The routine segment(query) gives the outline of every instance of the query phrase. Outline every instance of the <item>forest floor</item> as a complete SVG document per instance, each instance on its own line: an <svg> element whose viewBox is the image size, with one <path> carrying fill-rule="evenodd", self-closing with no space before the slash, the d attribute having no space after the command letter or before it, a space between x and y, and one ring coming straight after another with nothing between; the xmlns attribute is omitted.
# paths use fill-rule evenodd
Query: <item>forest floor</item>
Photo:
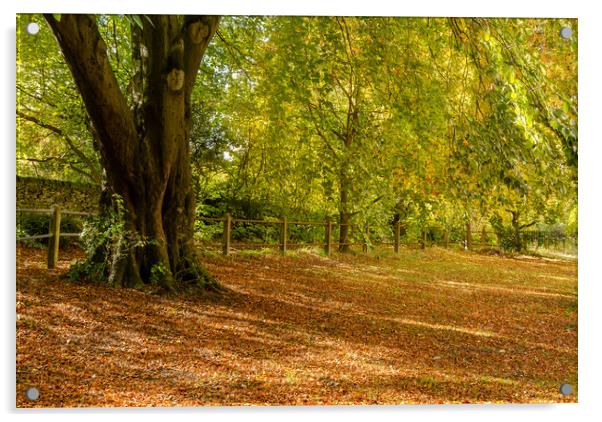
<svg viewBox="0 0 602 422"><path fill-rule="evenodd" d="M73 284L58 278L81 253L76 250L62 251L58 270L45 270L45 250L17 247L17 316L16 405L22 407L257 405L363 404L525 402L577 402L577 261L528 257L508 258L434 248L368 255L339 255L329 258L310 252L296 252L287 257L257 252L238 253L228 257L210 254L202 258L207 267L228 290L226 294L192 298L151 296L141 292ZM28 401L24 392L34 386L41 392L38 401ZM561 383L570 383L575 391L566 398L559 393Z"/></svg>

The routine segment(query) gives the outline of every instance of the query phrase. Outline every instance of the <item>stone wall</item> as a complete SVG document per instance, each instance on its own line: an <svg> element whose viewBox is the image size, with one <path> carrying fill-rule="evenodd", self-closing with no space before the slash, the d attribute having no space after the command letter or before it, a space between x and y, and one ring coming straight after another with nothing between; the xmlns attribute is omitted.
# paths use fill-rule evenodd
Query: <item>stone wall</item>
<svg viewBox="0 0 602 422"><path fill-rule="evenodd" d="M30 177L24 177L16 176L16 208L49 208L56 205L60 206L63 210L93 212L97 211L100 192L100 186L47 179L42 179Z"/></svg>

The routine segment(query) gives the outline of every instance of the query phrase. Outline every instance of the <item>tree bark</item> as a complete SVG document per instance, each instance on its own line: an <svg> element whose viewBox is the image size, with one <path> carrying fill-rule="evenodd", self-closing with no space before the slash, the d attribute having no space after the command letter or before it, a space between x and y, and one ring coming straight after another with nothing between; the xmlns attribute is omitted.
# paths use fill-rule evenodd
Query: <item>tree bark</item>
<svg viewBox="0 0 602 422"><path fill-rule="evenodd" d="M98 139L101 162L105 170L108 191L119 196L123 206L123 217L128 235L138 240L133 244L126 236L102 254L96 253L95 261L106 263L106 283L116 287L142 287L154 285L165 291L179 291L191 288L217 286L216 282L202 267L197 259L193 242L195 208L188 140L191 122L190 97L202 57L217 27L219 18L212 16L174 16L154 15L144 19L142 28L132 25L132 59L134 75L130 85L130 105L120 89L106 54L106 46L100 35L94 15L62 15L59 21L49 14L46 18L52 28L84 102Z"/></svg>
<svg viewBox="0 0 602 422"><path fill-rule="evenodd" d="M513 231L513 245L517 252L521 252L524 251L525 247L521 234L521 230L523 227L519 224L520 212L518 211L510 211L512 218L511 223Z"/></svg>
<svg viewBox="0 0 602 422"><path fill-rule="evenodd" d="M349 228L350 220L350 214L341 210L340 215L340 221L339 244L339 252L348 252L350 249L349 241L349 237L350 227Z"/></svg>
<svg viewBox="0 0 602 422"><path fill-rule="evenodd" d="M349 240L351 217L349 199L350 181L346 175L346 169L344 168L341 173L340 180L340 194L339 219L340 223L339 240L339 252L347 253L350 249Z"/></svg>

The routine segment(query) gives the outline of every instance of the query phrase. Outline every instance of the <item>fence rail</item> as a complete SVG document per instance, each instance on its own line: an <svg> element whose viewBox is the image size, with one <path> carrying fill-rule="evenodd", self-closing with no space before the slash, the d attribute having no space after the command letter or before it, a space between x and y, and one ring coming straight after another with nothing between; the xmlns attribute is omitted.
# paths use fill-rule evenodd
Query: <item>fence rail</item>
<svg viewBox="0 0 602 422"><path fill-rule="evenodd" d="M15 240L20 241L22 241L33 240L49 238L52 236L49 234L45 234L43 235L36 235L20 237Z"/></svg>
<svg viewBox="0 0 602 422"><path fill-rule="evenodd" d="M32 208L17 208L16 210L17 214L21 214L25 213L30 214L52 214L53 212L53 208L44 209Z"/></svg>
<svg viewBox="0 0 602 422"><path fill-rule="evenodd" d="M89 216L96 215L94 213L79 211L63 210L58 206L48 209L26 208L20 208L16 209L16 212L22 214L46 214L50 216L49 234L26 236L16 238L17 242L22 241L44 239L49 239L48 246L48 252L47 269L55 269L58 261L59 251L59 243L60 237L76 237L80 236L80 233L61 233L60 229L61 219L61 215Z"/></svg>

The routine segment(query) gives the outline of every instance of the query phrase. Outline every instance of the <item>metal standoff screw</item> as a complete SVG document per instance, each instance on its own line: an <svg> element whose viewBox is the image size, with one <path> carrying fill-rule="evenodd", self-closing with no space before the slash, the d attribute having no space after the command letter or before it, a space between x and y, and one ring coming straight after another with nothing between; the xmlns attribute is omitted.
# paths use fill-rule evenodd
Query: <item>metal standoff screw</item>
<svg viewBox="0 0 602 422"><path fill-rule="evenodd" d="M571 394L573 390L573 386L567 383L563 383L560 387L560 393L565 396L567 396Z"/></svg>
<svg viewBox="0 0 602 422"><path fill-rule="evenodd" d="M35 35L39 32L40 28L39 24L38 24L34 22L31 22L26 25L26 32L31 35Z"/></svg>
<svg viewBox="0 0 602 422"><path fill-rule="evenodd" d="M28 399L33 401L38 399L40 395L40 393L38 389L34 387L32 387L28 389L27 388L26 395Z"/></svg>
<svg viewBox="0 0 602 422"><path fill-rule="evenodd" d="M560 31L560 36L565 39L567 39L571 38L572 34L572 29L569 27L562 27Z"/></svg>

